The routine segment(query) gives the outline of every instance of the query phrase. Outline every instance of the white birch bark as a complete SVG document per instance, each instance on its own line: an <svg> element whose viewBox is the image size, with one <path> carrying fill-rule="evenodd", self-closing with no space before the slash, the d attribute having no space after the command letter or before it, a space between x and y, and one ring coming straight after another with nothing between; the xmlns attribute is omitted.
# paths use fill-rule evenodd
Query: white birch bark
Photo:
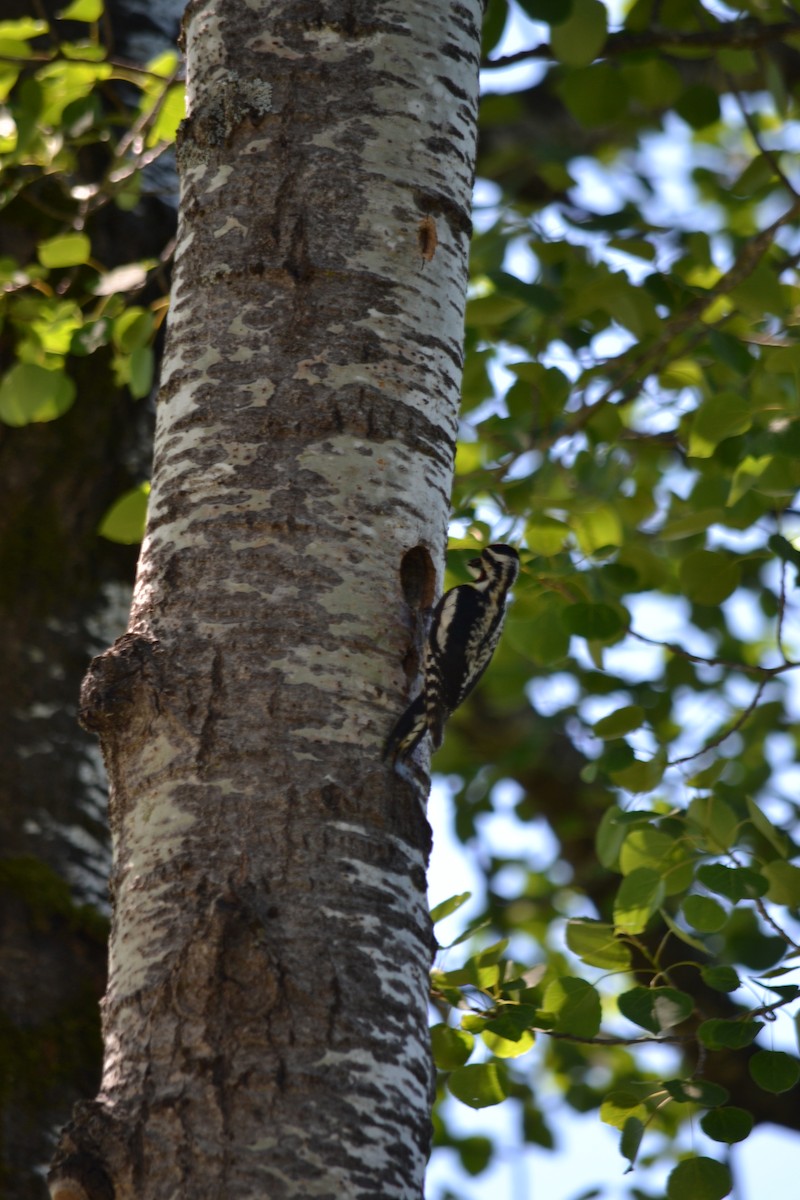
<svg viewBox="0 0 800 1200"><path fill-rule="evenodd" d="M179 145L182 197L176 268L157 425L153 492L128 635L93 663L84 688L84 719L100 733L112 783L114 925L104 1018L106 1046L103 1089L64 1133L51 1177L51 1196L153 1200L181 1197L410 1197L420 1195L428 1148L432 1076L425 1013L431 937L424 892L429 830L415 795L381 761L381 745L406 699L415 666L412 610L434 598L443 558L458 407L475 133L481 4L446 0L192 0L185 18L189 115Z"/></svg>

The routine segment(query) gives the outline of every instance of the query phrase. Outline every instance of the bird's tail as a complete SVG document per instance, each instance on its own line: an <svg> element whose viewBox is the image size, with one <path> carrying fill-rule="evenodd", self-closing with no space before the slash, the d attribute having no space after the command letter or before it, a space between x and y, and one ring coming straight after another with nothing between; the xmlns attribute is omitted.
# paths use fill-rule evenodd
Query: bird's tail
<svg viewBox="0 0 800 1200"><path fill-rule="evenodd" d="M397 722L387 740L383 755L384 759L390 758L394 762L401 758L407 758L413 751L428 731L428 724L424 694L420 694L409 706Z"/></svg>

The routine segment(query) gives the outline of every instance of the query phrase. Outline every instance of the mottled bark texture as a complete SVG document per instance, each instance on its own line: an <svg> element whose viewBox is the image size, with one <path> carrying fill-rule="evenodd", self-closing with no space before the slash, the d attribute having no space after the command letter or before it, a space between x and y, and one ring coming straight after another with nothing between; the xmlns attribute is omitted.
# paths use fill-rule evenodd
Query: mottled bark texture
<svg viewBox="0 0 800 1200"><path fill-rule="evenodd" d="M84 721L100 734L111 780L114 906L102 1090L65 1132L51 1175L52 1196L153 1200L169 1197L419 1197L429 1140L432 1074L425 1013L431 937L424 891L429 830L417 796L381 762L381 745L406 699L414 663L415 606L431 602L442 566L458 405L475 126L481 4L448 0L209 0L190 4L185 18L189 81L188 117L178 144L182 197L175 280L157 423L154 486L129 633L93 664L83 690Z"/></svg>

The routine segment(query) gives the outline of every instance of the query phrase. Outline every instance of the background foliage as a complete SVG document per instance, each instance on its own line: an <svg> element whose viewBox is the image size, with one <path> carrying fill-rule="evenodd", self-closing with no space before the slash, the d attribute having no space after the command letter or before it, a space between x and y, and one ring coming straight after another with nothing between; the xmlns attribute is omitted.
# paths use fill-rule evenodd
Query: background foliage
<svg viewBox="0 0 800 1200"><path fill-rule="evenodd" d="M441 1019L433 1034L444 1090L476 1108L510 1100L520 1108L522 1137L546 1147L558 1138L543 1112L554 1084L570 1106L618 1129L622 1159L659 1167L668 1197L722 1198L732 1187L727 1147L747 1138L755 1122L778 1121L797 1129L796 1011L800 868L797 864L797 611L800 462L796 151L800 22L781 4L716 5L640 0L614 15L596 0L525 0L513 7L491 0L485 25L485 77L462 434L453 506L458 545L500 536L521 538L528 551L500 656L471 708L457 715L436 766L454 782L458 837L479 849L487 883L472 940L442 954L434 983ZM491 1141L454 1136L443 1118L439 1138L459 1148L467 1170L478 1171L494 1153ZM499 41L514 16L513 51ZM633 1172L632 1194L649 1196Z"/></svg>
<svg viewBox="0 0 800 1200"><path fill-rule="evenodd" d="M638 0L624 11L590 0L489 0L485 26L485 70L462 427L453 504L452 585L478 543L505 537L522 546L523 570L500 653L476 697L455 718L436 764L457 793L456 830L486 876L465 930L438 958L433 977L434 1052L442 1074L435 1133L478 1176L498 1150L491 1136L459 1135L453 1105L513 1107L523 1139L546 1148L558 1141L541 1097L549 1090L618 1131L622 1165L659 1164L669 1199L718 1200L733 1187L726 1151L764 1120L800 1129L795 1021L798 996L797 696L800 445L798 290L797 92L800 85L800 16L773 0L732 8L686 0ZM98 356L133 409L150 393L170 251L128 262L109 251L104 213L137 213L146 169L169 146L182 110L175 55L138 67L106 53L100 0L76 0L55 24L31 17L0 23L0 197L4 227L1 404L6 439L25 426L60 421L80 399L81 360ZM124 543L140 536L148 486L139 480L116 495L92 533ZM443 921L468 899L457 895L433 914ZM485 838L493 818L503 818L505 839ZM632 1195L649 1196L633 1172Z"/></svg>

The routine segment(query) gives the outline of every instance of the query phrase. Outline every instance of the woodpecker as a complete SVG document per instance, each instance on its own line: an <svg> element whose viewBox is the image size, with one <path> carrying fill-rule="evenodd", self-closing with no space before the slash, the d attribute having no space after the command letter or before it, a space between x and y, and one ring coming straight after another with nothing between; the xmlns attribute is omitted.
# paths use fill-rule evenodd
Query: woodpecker
<svg viewBox="0 0 800 1200"><path fill-rule="evenodd" d="M505 616L507 596L519 573L519 556L515 549L505 544L491 544L467 565L476 582L455 586L441 598L433 612L423 658L423 685L420 693L399 719L388 739L384 757L391 757L394 762L409 757L428 732L434 751L441 746L445 722L470 694L488 666L499 640Z"/></svg>

